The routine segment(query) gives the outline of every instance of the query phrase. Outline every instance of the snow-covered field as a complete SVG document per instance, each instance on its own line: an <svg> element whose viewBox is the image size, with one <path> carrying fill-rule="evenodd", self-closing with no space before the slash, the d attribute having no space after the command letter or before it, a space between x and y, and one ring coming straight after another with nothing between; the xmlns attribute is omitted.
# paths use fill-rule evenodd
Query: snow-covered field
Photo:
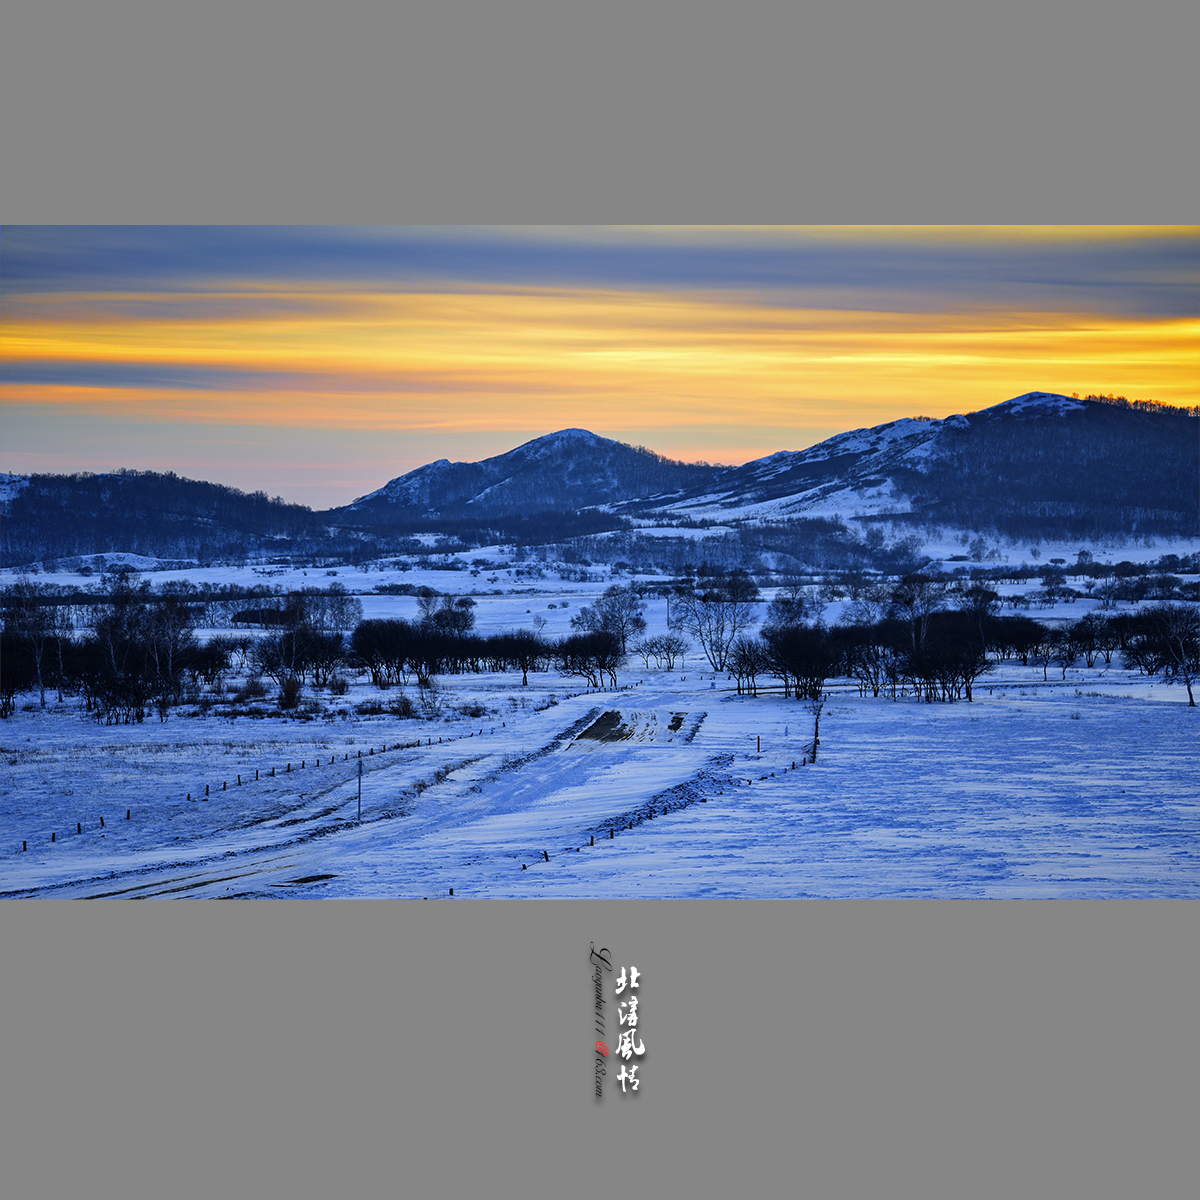
<svg viewBox="0 0 1200 1200"><path fill-rule="evenodd" d="M616 691L597 693L553 673L457 676L439 679L440 712L424 720L360 714L362 701L395 702L401 688L382 693L353 675L345 697L312 691L322 710L308 719L201 714L194 705L134 726L97 726L72 698L40 710L28 694L0 728L0 896L349 896L465 897L478 896L1200 896L1200 710L1187 708L1185 691L1116 666L1043 671L1006 663L977 683L974 703L936 704L863 698L845 681L836 682L822 717L818 760L803 762L813 726L807 707L767 689L743 698L693 650L680 671L645 670L633 655ZM366 570L255 566L153 572L152 582L268 583L286 588L342 583L363 602L365 617L414 617L416 598L374 592L378 585L402 583L473 596L477 632L541 626L548 638L570 633L570 620L614 579L600 566L575 583L517 562L498 547L459 556L470 570L449 571L378 562ZM1033 612L1041 621L1072 622L1098 606L1091 598ZM645 603L650 635L665 632L666 601L650 595ZM835 600L823 610L826 621L839 620L847 602ZM80 576L63 570L41 580L79 585ZM1036 586L999 585L1004 596ZM357 771L363 762L361 823Z"/></svg>
<svg viewBox="0 0 1200 1200"><path fill-rule="evenodd" d="M1200 896L1199 710L1187 708L1185 691L1116 668L1069 670L1065 681L1011 664L980 681L974 703L937 704L864 698L840 683L822 715L817 763L802 763L813 725L806 706L775 694L739 698L726 678L697 670L694 656L681 674L628 668L618 692L590 693L555 675L456 677L442 679L443 718L430 721L328 714L310 721L182 716L131 727L97 727L71 702L42 711L21 709L0 726L0 896L367 896L474 897ZM476 719L452 711L471 702L489 710ZM357 815L359 753L364 763L361 824Z"/></svg>

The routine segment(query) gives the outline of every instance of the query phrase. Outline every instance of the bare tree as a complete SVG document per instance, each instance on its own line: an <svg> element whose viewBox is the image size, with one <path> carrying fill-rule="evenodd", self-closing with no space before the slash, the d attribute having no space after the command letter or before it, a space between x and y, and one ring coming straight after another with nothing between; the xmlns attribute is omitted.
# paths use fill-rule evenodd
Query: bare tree
<svg viewBox="0 0 1200 1200"><path fill-rule="evenodd" d="M747 638L741 637L734 642L727 659L728 669L733 673L739 695L743 690L743 680L747 692L752 696L757 697L757 675L767 670L770 664L770 657L762 641L757 638Z"/></svg>
<svg viewBox="0 0 1200 1200"><path fill-rule="evenodd" d="M592 687L603 687L606 675L611 686L616 686L616 672L625 660L617 635L608 631L598 630L568 636L553 645L552 651L558 662L560 672L564 675L583 677Z"/></svg>
<svg viewBox="0 0 1200 1200"><path fill-rule="evenodd" d="M891 592L885 584L877 584L864 586L846 613L846 618L851 624L862 626L877 626L883 621L887 614L891 600Z"/></svg>
<svg viewBox="0 0 1200 1200"><path fill-rule="evenodd" d="M672 624L683 629L696 639L714 670L725 670L729 652L736 639L749 631L758 620L756 605L759 595L757 587L744 569L736 568L726 573L723 569L702 564L693 587L682 592L677 599L672 616Z"/></svg>
<svg viewBox="0 0 1200 1200"><path fill-rule="evenodd" d="M953 601L958 610L965 614L976 631L981 645L986 643L988 623L1001 609L1001 596L996 592L980 583L976 583L956 590L953 594Z"/></svg>
<svg viewBox="0 0 1200 1200"><path fill-rule="evenodd" d="M763 639L767 649L771 672L783 680L786 695L793 691L797 699L821 701L826 680L834 674L841 656L840 648L835 644L823 626L769 627L764 630Z"/></svg>
<svg viewBox="0 0 1200 1200"><path fill-rule="evenodd" d="M1152 673L1161 674L1165 681L1180 682L1186 687L1190 706L1196 707L1192 688L1200 674L1200 614L1191 606L1163 604L1147 610L1142 616L1143 630L1131 646L1129 657L1139 657Z"/></svg>
<svg viewBox="0 0 1200 1200"><path fill-rule="evenodd" d="M644 632L647 626L643 615L645 603L632 587L626 589L615 585L610 587L594 605L584 607L571 621L571 628L584 632L611 632L619 639L622 654L626 654L628 639Z"/></svg>
<svg viewBox="0 0 1200 1200"><path fill-rule="evenodd" d="M657 637L658 649L667 670L673 670L677 656L682 662L690 646L687 640L677 634L667 634Z"/></svg>
<svg viewBox="0 0 1200 1200"><path fill-rule="evenodd" d="M473 629L475 620L473 610L476 605L475 601L469 597L455 597L451 595L442 596L441 604L429 615L428 624L440 631L459 638L466 637Z"/></svg>
<svg viewBox="0 0 1200 1200"><path fill-rule="evenodd" d="M656 657L657 645L657 638L647 638L640 640L629 647L629 651L639 656L643 661L645 668L649 670L651 657Z"/></svg>
<svg viewBox="0 0 1200 1200"><path fill-rule="evenodd" d="M766 620L768 624L781 626L802 624L808 616L818 617L824 606L815 595L815 589L808 586L806 578L800 574L791 573L784 576L774 598L767 607Z"/></svg>
<svg viewBox="0 0 1200 1200"><path fill-rule="evenodd" d="M27 576L21 576L6 592L4 598L4 622L6 631L14 635L18 644L22 646L31 664L42 708L46 707L45 673L49 666L58 623L58 607L54 597L54 589L34 582Z"/></svg>
<svg viewBox="0 0 1200 1200"><path fill-rule="evenodd" d="M893 616L909 625L913 655L922 655L931 615L942 606L946 591L946 584L927 575L911 574L903 577L891 595L891 612Z"/></svg>
<svg viewBox="0 0 1200 1200"><path fill-rule="evenodd" d="M514 662L522 672L522 686L528 685L528 670L535 669L545 659L549 652L547 645L537 632L524 629L515 629L501 636L500 643L503 653L508 660Z"/></svg>
<svg viewBox="0 0 1200 1200"><path fill-rule="evenodd" d="M417 599L418 621L423 624L429 623L437 609L437 599L439 594L433 589L427 586L422 586L416 593Z"/></svg>

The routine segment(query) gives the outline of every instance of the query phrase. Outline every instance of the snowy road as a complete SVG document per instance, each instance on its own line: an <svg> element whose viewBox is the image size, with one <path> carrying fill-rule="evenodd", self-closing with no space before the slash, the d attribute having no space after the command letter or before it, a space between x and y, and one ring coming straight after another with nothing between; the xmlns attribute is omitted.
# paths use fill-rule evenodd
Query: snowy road
<svg viewBox="0 0 1200 1200"><path fill-rule="evenodd" d="M800 766L812 723L803 706L776 696L752 698L664 678L621 692L574 696L546 709L461 728L443 742L413 746L414 722L392 724L387 743L364 749L363 822L357 822L357 754L326 741L326 754L278 763L276 775L201 799L175 803L150 822L140 806L141 834L120 819L16 853L7 815L1 895L363 896L446 897L501 896L1200 896L1200 800L1197 795L1196 711L1145 687L1085 695L1070 686L1034 687L1024 672L979 693L975 704L929 705L836 694L822 717L819 762Z"/></svg>

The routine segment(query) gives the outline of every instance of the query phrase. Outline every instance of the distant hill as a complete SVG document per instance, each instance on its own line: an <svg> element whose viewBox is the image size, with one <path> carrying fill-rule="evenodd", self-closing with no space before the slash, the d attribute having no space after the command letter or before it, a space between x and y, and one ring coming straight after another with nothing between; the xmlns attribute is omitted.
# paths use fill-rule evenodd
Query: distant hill
<svg viewBox="0 0 1200 1200"><path fill-rule="evenodd" d="M418 547L410 535L425 530L468 544L561 542L611 529L636 538L631 518L671 524L746 522L801 525L854 545L856 523L906 528L939 527L1033 539L1145 535L1193 537L1200 533L1200 419L1195 410L1033 392L980 411L941 419L907 419L845 433L801 451L782 451L735 468L683 463L579 429L564 429L474 464L439 460L393 479L350 505L320 513L258 494L154 472L0 477L0 559L9 566L98 553L131 553L166 559L218 560L253 553L326 555L352 561Z"/></svg>
<svg viewBox="0 0 1200 1200"><path fill-rule="evenodd" d="M1120 532L1188 536L1200 527L1200 419L1191 411L1034 392L977 412L943 419L907 419L841 434L802 451L782 451L733 469L681 463L577 429L561 430L479 463L434 462L399 477L330 516L340 520L380 523L462 518L490 519L523 512L572 511L596 506L629 516L726 521L840 517L894 524L935 525L1024 536L1097 536Z"/></svg>
<svg viewBox="0 0 1200 1200"><path fill-rule="evenodd" d="M693 488L660 507L634 502L617 507L622 512L656 511L699 518L775 520L834 515L897 524L934 525L1023 536L1098 536L1117 532L1188 536L1200 533L1200 420L1194 411L1031 393L980 411L939 420L908 419L842 434L802 451L783 452L719 473L708 486Z"/></svg>
<svg viewBox="0 0 1200 1200"><path fill-rule="evenodd" d="M698 486L720 474L720 468L674 461L642 448L606 439L581 429L565 429L528 442L511 451L472 464L441 459L391 480L381 488L330 514L346 520L395 522L417 517L448 518L495 518L531 512L567 512L675 493Z"/></svg>
<svg viewBox="0 0 1200 1200"><path fill-rule="evenodd" d="M306 507L216 484L182 478L172 473L124 470L109 474L40 474L5 477L0 494L0 559L6 566L92 554L127 553L155 558L208 560L272 546L284 550L328 540L327 523Z"/></svg>

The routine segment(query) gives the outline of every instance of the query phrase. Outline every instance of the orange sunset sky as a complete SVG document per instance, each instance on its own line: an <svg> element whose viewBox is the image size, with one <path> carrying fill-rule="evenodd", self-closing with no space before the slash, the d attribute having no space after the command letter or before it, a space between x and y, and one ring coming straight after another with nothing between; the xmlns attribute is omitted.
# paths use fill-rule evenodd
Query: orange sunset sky
<svg viewBox="0 0 1200 1200"><path fill-rule="evenodd" d="M974 411L1031 390L1112 393L1173 404L1200 404L1199 227L946 227L86 228L6 226L0 237L0 472L167 469L324 508L344 503L433 458L481 459L562 427L580 427L682 459L737 463L899 417Z"/></svg>

